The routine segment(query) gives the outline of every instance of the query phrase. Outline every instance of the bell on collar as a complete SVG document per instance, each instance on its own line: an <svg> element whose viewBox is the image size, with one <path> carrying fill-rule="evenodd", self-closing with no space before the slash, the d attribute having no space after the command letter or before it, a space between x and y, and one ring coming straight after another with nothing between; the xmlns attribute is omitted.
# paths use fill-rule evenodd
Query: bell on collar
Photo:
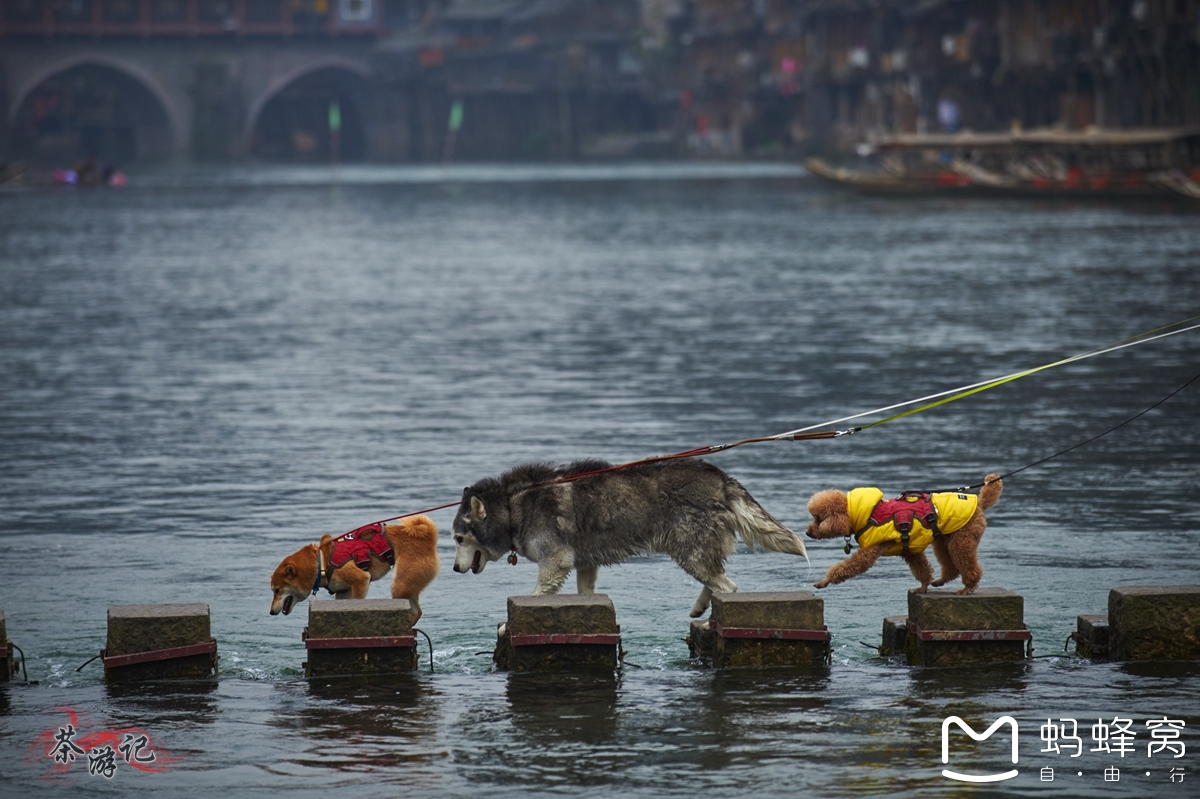
<svg viewBox="0 0 1200 799"><path fill-rule="evenodd" d="M510 564L515 566L518 562L518 558L515 550L510 552L510 554L507 559Z"/></svg>

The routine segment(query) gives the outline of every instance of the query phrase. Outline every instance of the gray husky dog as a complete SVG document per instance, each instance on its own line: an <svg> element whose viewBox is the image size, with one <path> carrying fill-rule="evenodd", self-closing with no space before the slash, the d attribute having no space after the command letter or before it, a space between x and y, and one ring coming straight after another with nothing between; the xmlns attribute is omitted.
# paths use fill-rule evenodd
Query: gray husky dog
<svg viewBox="0 0 1200 799"><path fill-rule="evenodd" d="M584 460L562 466L541 463L519 466L496 478L486 478L465 489L452 528L456 549L454 572L479 574L490 561L519 554L539 565L534 595L558 593L569 571L576 570L578 594L593 594L599 567L619 563L635 555L650 552L664 552L704 587L690 612L693 618L706 612L712 592L735 592L737 586L724 575L725 560L735 547L737 532L748 546L808 557L802 540L763 509L739 483L712 464L690 458L640 464L567 481L562 478L610 468L604 461Z"/></svg>

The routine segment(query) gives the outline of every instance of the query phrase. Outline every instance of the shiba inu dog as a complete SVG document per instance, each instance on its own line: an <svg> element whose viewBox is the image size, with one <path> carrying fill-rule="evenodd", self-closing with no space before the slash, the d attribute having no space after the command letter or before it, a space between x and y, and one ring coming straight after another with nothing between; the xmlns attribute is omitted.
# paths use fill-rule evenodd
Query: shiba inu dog
<svg viewBox="0 0 1200 799"><path fill-rule="evenodd" d="M704 586L691 611L693 618L704 614L713 592L735 592L737 587L724 573L725 561L733 551L738 533L749 546L807 557L803 542L762 508L738 482L710 463L690 458L641 464L567 481L558 478L610 468L606 462L585 460L562 466L531 464L517 467L496 478L487 478L466 489L452 526L456 548L454 571L480 573L488 563L513 552L537 563L539 571L533 594L558 593L569 571L575 569L578 593L593 593L599 567L616 564L638 554L658 551L669 555L685 571Z"/></svg>
<svg viewBox="0 0 1200 799"><path fill-rule="evenodd" d="M440 565L436 549L438 529L428 516L416 515L391 524L377 523L335 538L325 534L317 544L307 545L281 562L271 577L273 596L270 615L289 614L296 603L324 588L338 599L364 599L370 584L393 570L391 597L408 599L413 603L416 623L422 612L418 601L420 593L436 577Z"/></svg>

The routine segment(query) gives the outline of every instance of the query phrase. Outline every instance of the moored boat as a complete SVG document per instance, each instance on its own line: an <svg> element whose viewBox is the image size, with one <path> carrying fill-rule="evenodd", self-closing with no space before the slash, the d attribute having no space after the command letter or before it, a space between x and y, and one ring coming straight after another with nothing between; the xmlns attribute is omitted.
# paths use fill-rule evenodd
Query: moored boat
<svg viewBox="0 0 1200 799"><path fill-rule="evenodd" d="M813 176L834 184L873 194L1011 196L1080 198L1145 198L1184 197L1200 200L1200 129L1155 129L1124 131L1074 131L1052 130L1007 133L907 134L876 138L859 146L858 151L870 159L863 169L840 168L820 159L810 159L803 164Z"/></svg>

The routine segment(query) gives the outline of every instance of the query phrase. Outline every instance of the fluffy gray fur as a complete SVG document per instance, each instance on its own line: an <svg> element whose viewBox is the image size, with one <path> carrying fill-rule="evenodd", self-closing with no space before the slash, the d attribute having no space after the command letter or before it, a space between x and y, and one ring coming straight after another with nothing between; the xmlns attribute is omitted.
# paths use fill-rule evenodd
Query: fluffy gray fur
<svg viewBox="0 0 1200 799"><path fill-rule="evenodd" d="M696 459L680 459L639 465L566 482L554 482L557 478L607 468L604 461L584 460L562 466L540 463L519 466L496 478L486 478L465 489L452 529L457 548L454 571L480 573L486 564L514 551L540 566L534 594L556 594L571 569L576 571L578 593L593 593L598 569L647 552L664 552L704 587L690 613L694 618L704 614L713 592L736 592L736 585L724 575L725 560L734 549L738 532L748 546L807 557L803 542L762 508L738 482L713 465Z"/></svg>

